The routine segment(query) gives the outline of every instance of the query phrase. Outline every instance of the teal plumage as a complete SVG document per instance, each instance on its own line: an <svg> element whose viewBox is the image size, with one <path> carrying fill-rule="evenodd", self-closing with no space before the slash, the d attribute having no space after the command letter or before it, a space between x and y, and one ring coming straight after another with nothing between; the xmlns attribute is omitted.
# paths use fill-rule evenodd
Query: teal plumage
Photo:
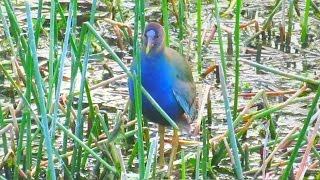
<svg viewBox="0 0 320 180"><path fill-rule="evenodd" d="M146 26L144 34L142 38L141 63L141 81L142 85L160 106L180 127L187 128L191 120L193 120L196 114L195 102L196 96L196 87L193 79L191 70L188 64L178 52L170 48L164 46L164 29L160 24L152 22ZM143 95L142 100L142 114L149 120L162 125L169 126L169 124L155 108L151 104ZM134 102L134 96L133 83L132 79L128 79L130 99ZM134 61L130 69L132 73L137 70L137 65Z"/></svg>

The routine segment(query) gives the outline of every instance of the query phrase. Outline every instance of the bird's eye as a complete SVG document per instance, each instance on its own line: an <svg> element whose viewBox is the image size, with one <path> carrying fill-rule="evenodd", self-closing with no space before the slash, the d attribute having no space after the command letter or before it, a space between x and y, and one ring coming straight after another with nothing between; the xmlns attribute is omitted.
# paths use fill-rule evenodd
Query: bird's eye
<svg viewBox="0 0 320 180"><path fill-rule="evenodd" d="M158 33L156 36L155 34L155 38L158 39L159 37Z"/></svg>

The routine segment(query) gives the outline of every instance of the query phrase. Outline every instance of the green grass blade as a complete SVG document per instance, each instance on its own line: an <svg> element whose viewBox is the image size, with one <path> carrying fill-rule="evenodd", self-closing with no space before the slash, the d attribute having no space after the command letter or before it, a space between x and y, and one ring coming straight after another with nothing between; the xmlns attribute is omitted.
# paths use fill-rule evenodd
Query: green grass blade
<svg viewBox="0 0 320 180"><path fill-rule="evenodd" d="M41 161L43 158L42 159L43 153L43 146L44 136L40 136L39 145L37 155L36 169L34 177L36 180L41 179L40 177L41 169L40 165Z"/></svg>
<svg viewBox="0 0 320 180"><path fill-rule="evenodd" d="M168 0L162 0L162 14L163 24L165 32L165 43L166 47L169 47L170 41L169 26L168 8L168 3L167 5Z"/></svg>
<svg viewBox="0 0 320 180"><path fill-rule="evenodd" d="M26 123L26 170L30 171L31 173L32 163L32 146L31 133L32 133L31 128L31 117L29 109L27 109L23 112L25 117ZM23 138L23 136L20 136L20 138ZM28 179L31 179L29 176ZM23 129L20 130L23 131Z"/></svg>
<svg viewBox="0 0 320 180"><path fill-rule="evenodd" d="M180 40L179 49L179 53L182 54L183 54L183 44L182 42L184 34L183 24L184 22L184 0L179 0L179 6L178 4L179 10L179 23L178 21L179 27L179 42Z"/></svg>
<svg viewBox="0 0 320 180"><path fill-rule="evenodd" d="M63 78L64 69L66 56L67 56L67 52L69 48L69 39L71 31L71 22L73 15L72 17L73 11L72 13L73 1L72 0L69 7L69 13L67 22L65 36L62 51L59 62L60 65L59 70L59 75L56 84L57 84L55 88L56 89L54 106L53 113L53 120L51 124L51 136L54 137L56 127L56 123L58 120L58 111L60 98L61 86Z"/></svg>
<svg viewBox="0 0 320 180"><path fill-rule="evenodd" d="M38 46L38 42L40 34L40 32L42 28L42 18L41 14L42 16L43 0L39 0L38 3L38 7L37 18L35 32L35 41L37 46Z"/></svg>
<svg viewBox="0 0 320 180"><path fill-rule="evenodd" d="M144 177L145 173L144 152L143 137L143 133L142 126L143 128L142 109L142 103L141 82L141 65L140 50L138 38L139 30L139 18L141 14L140 8L141 4L141 0L136 0L135 14L134 39L134 57L137 64L137 70L133 75L134 89L135 109L136 115L138 123L138 137L137 141L138 147L139 170L139 176L141 180Z"/></svg>
<svg viewBox="0 0 320 180"><path fill-rule="evenodd" d="M262 65L261 64L246 60L242 59L240 61L247 64L251 66L258 67L256 68L262 69L266 71L270 72L274 74L280 75L288 78L300 81L305 82L312 85L319 85L320 83L320 81L315 80L301 76L287 73L284 72L273 68Z"/></svg>
<svg viewBox="0 0 320 180"><path fill-rule="evenodd" d="M151 166L153 163L155 153L156 155L157 153L157 148L158 140L158 136L156 136L152 141L150 145L150 148L149 149L147 162L144 176L144 179L148 179L151 171Z"/></svg>
<svg viewBox="0 0 320 180"><path fill-rule="evenodd" d="M26 114L23 114L23 119L21 124L20 125L20 129L21 129L19 133L18 144L17 142L18 146L16 152L16 165L14 169L14 174L13 179L18 179L19 175L19 171L20 165L24 164L22 163L23 149L23 143L24 131L27 120L26 118Z"/></svg>
<svg viewBox="0 0 320 180"><path fill-rule="evenodd" d="M237 115L238 105L239 85L240 71L240 65L239 61L240 53L240 20L241 12L242 0L238 0L236 6L236 19L234 35L235 41L234 39L235 45L235 70L234 95L233 115L233 119L236 119Z"/></svg>
<svg viewBox="0 0 320 180"><path fill-rule="evenodd" d="M208 154L208 148L207 139L208 141L207 135L208 133L206 125L206 120L203 119L202 122L202 145L203 143L202 150L202 177L204 180L208 179L207 174L207 170Z"/></svg>
<svg viewBox="0 0 320 180"><path fill-rule="evenodd" d="M141 86L141 74L141 65L139 69L139 65L138 66L138 71L136 75L135 73L133 78L134 80L134 88L135 102L136 112L138 124L138 146L139 166L139 172L140 178L143 178L145 174L144 155L143 137L142 126L143 122L142 115L142 105ZM140 59L139 54L139 52L136 57L136 60L138 64L140 63L141 64L138 59Z"/></svg>
<svg viewBox="0 0 320 180"><path fill-rule="evenodd" d="M74 46L76 45L71 37L72 53L73 62L71 66L71 78L69 90L69 94L67 106L67 110L65 124L64 122L65 127L69 127L70 125L71 117L71 113L72 107L75 91L76 76L78 72L78 71L80 64L80 58L82 54L83 45L85 40L85 35L86 37L87 29L85 25L84 28L81 29L79 42L78 43L78 48ZM67 150L67 134L64 134L62 152L62 154L65 154ZM67 163L67 159L64 159L65 163Z"/></svg>
<svg viewBox="0 0 320 180"><path fill-rule="evenodd" d="M233 121L231 115L228 97L227 88L225 81L225 77L224 79L222 68L220 63L219 68L221 69L219 70L220 80L222 88L222 91L224 102L226 114L228 127L229 133L229 137L232 149L232 153L234 158L235 164L235 169L237 177L237 179L244 179L243 176L241 164L238 151L236 139L234 131Z"/></svg>
<svg viewBox="0 0 320 180"><path fill-rule="evenodd" d="M48 65L49 73L48 77L49 83L48 96L47 100L48 102L48 111L52 103L52 99L54 88L54 62L56 62L56 58L55 53L57 45L57 37L56 28L57 24L56 13L56 2L53 0L51 0L50 13L50 30L49 35L50 39L49 46L49 56Z"/></svg>
<svg viewBox="0 0 320 180"><path fill-rule="evenodd" d="M224 51L224 45L222 37L221 24L220 14L219 7L217 1L218 0L214 0L215 12L216 23L217 25L218 35L220 55L220 59L222 66L224 74L225 80L227 79L227 74L226 70L227 70Z"/></svg>
<svg viewBox="0 0 320 180"><path fill-rule="evenodd" d="M142 178L145 173L145 172L144 165L145 167L144 158L144 151L143 138L142 123L143 125L142 112L142 108L141 93L141 89L139 85L142 82L139 83L137 79L139 79L136 75L135 80L135 90L135 99L136 105L135 103L137 116L138 124L138 147L139 163L140 177ZM139 91L138 89L140 89L140 94L139 96ZM140 98L140 100L137 100L136 98Z"/></svg>
<svg viewBox="0 0 320 180"><path fill-rule="evenodd" d="M320 85L318 85L315 98L313 100L305 121L303 121L304 124L302 130L301 128L300 134L297 141L293 151L292 153L282 176L281 179L284 180L288 179L292 166L294 162L297 157L299 149L304 139L305 139L306 133L310 123L312 115L314 114L314 111L317 105L320 95Z"/></svg>
<svg viewBox="0 0 320 180"><path fill-rule="evenodd" d="M201 52L202 54L202 42L201 40L202 36L201 32L202 24L201 15L202 3L201 5L202 1L203 0L197 0L197 69L199 74L201 74L202 68L202 60L201 56L202 58Z"/></svg>
<svg viewBox="0 0 320 180"><path fill-rule="evenodd" d="M7 137L5 133L3 134L2 135L2 142L1 147L3 147L3 153L6 154L9 152L8 145ZM0 124L1 130L4 126L5 127L4 119L3 115L2 106L4 105L0 104ZM5 169L8 169L8 163L4 163L5 175L8 179L9 178L11 177L11 173L7 170Z"/></svg>
<svg viewBox="0 0 320 180"><path fill-rule="evenodd" d="M145 26L145 1L143 0L139 0L139 5L140 5L138 14L139 14L141 26L141 32L144 32Z"/></svg>
<svg viewBox="0 0 320 180"><path fill-rule="evenodd" d="M268 29L271 25L273 20L274 15L277 13L281 5L280 0L277 0L275 5L274 8L270 14L268 18L265 22L262 28L264 30Z"/></svg>
<svg viewBox="0 0 320 180"><path fill-rule="evenodd" d="M308 21L310 10L311 0L306 0L305 3L305 12L304 14L302 27L301 38L302 47L305 48L307 47L308 41L308 31L309 27L308 25Z"/></svg>
<svg viewBox="0 0 320 180"><path fill-rule="evenodd" d="M40 111L41 116L41 120L43 131L45 137L45 141L48 159L49 162L48 167L48 178L51 179L56 179L54 164L53 159L53 151L51 139L49 134L49 130L47 117L46 113L45 94L43 89L44 85L40 74L37 54L35 40L32 21L31 14L31 10L30 5L28 0L26 2L26 11L28 28L29 44L33 61L34 67L34 74L37 87L39 95Z"/></svg>
<svg viewBox="0 0 320 180"><path fill-rule="evenodd" d="M200 176L200 163L201 159L200 161L201 157L200 159L201 155L201 148L199 145L197 148L196 157L196 161L195 174L195 178L193 179L201 179L199 178Z"/></svg>
<svg viewBox="0 0 320 180"><path fill-rule="evenodd" d="M75 134L80 140L83 140L83 122L82 109L83 105L84 91L86 90L89 103L92 104L90 101L90 95L88 91L88 85L86 82L86 76L90 50L91 42L91 34L93 34L89 31L87 35L87 41L85 47L85 51L81 74L80 90L78 103L77 116ZM72 174L77 173L75 174L80 175L81 160L82 148L76 148L80 146L79 145L78 143L75 143L75 146L74 153L72 157L72 164L73 166L71 172ZM90 18L90 24L94 23L96 9L96 5L97 1L93 0L91 9Z"/></svg>
<svg viewBox="0 0 320 180"><path fill-rule="evenodd" d="M2 23L4 30L6 36L9 42L9 44L11 48L13 54L16 58L16 54L14 46L11 35L9 29L9 27L4 14L2 12L2 8L0 8L0 15L2 22Z"/></svg>

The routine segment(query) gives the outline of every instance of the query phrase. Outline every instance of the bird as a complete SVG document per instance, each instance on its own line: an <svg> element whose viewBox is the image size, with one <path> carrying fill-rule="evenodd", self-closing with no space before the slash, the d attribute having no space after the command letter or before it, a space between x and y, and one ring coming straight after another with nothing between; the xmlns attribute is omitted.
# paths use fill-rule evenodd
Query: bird
<svg viewBox="0 0 320 180"><path fill-rule="evenodd" d="M164 29L158 22L149 22L145 28L142 38L142 42L140 54L141 60L141 84L157 103L179 127L179 128L190 132L190 125L197 113L196 104L196 86L193 78L191 69L187 61L174 49L165 46L165 36ZM162 168L165 164L164 155L164 139L165 127L171 127L169 123L153 106L143 94L142 96L142 115L149 121L159 124L158 130L160 138L159 141L159 163ZM172 149L168 169L168 175L170 176L172 169L179 142L178 131L174 129L174 133L172 139ZM128 83L130 100L134 104L134 88L133 79L129 78ZM137 72L137 62L133 61L130 68L131 73Z"/></svg>

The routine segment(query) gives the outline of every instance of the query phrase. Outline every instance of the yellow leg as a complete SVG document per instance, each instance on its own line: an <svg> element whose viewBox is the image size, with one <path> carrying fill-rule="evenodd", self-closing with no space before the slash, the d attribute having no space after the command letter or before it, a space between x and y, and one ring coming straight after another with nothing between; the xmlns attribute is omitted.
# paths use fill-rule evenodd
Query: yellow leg
<svg viewBox="0 0 320 180"><path fill-rule="evenodd" d="M174 130L174 133L172 139L172 149L170 159L168 170L167 176L170 177L171 172L173 168L173 162L175 159L178 147L179 140L178 131L176 130Z"/></svg>
<svg viewBox="0 0 320 180"><path fill-rule="evenodd" d="M164 153L164 140L165 126L161 125L158 126L158 131L160 136L159 143L160 141L159 154L159 162L160 168L163 168L165 164Z"/></svg>

